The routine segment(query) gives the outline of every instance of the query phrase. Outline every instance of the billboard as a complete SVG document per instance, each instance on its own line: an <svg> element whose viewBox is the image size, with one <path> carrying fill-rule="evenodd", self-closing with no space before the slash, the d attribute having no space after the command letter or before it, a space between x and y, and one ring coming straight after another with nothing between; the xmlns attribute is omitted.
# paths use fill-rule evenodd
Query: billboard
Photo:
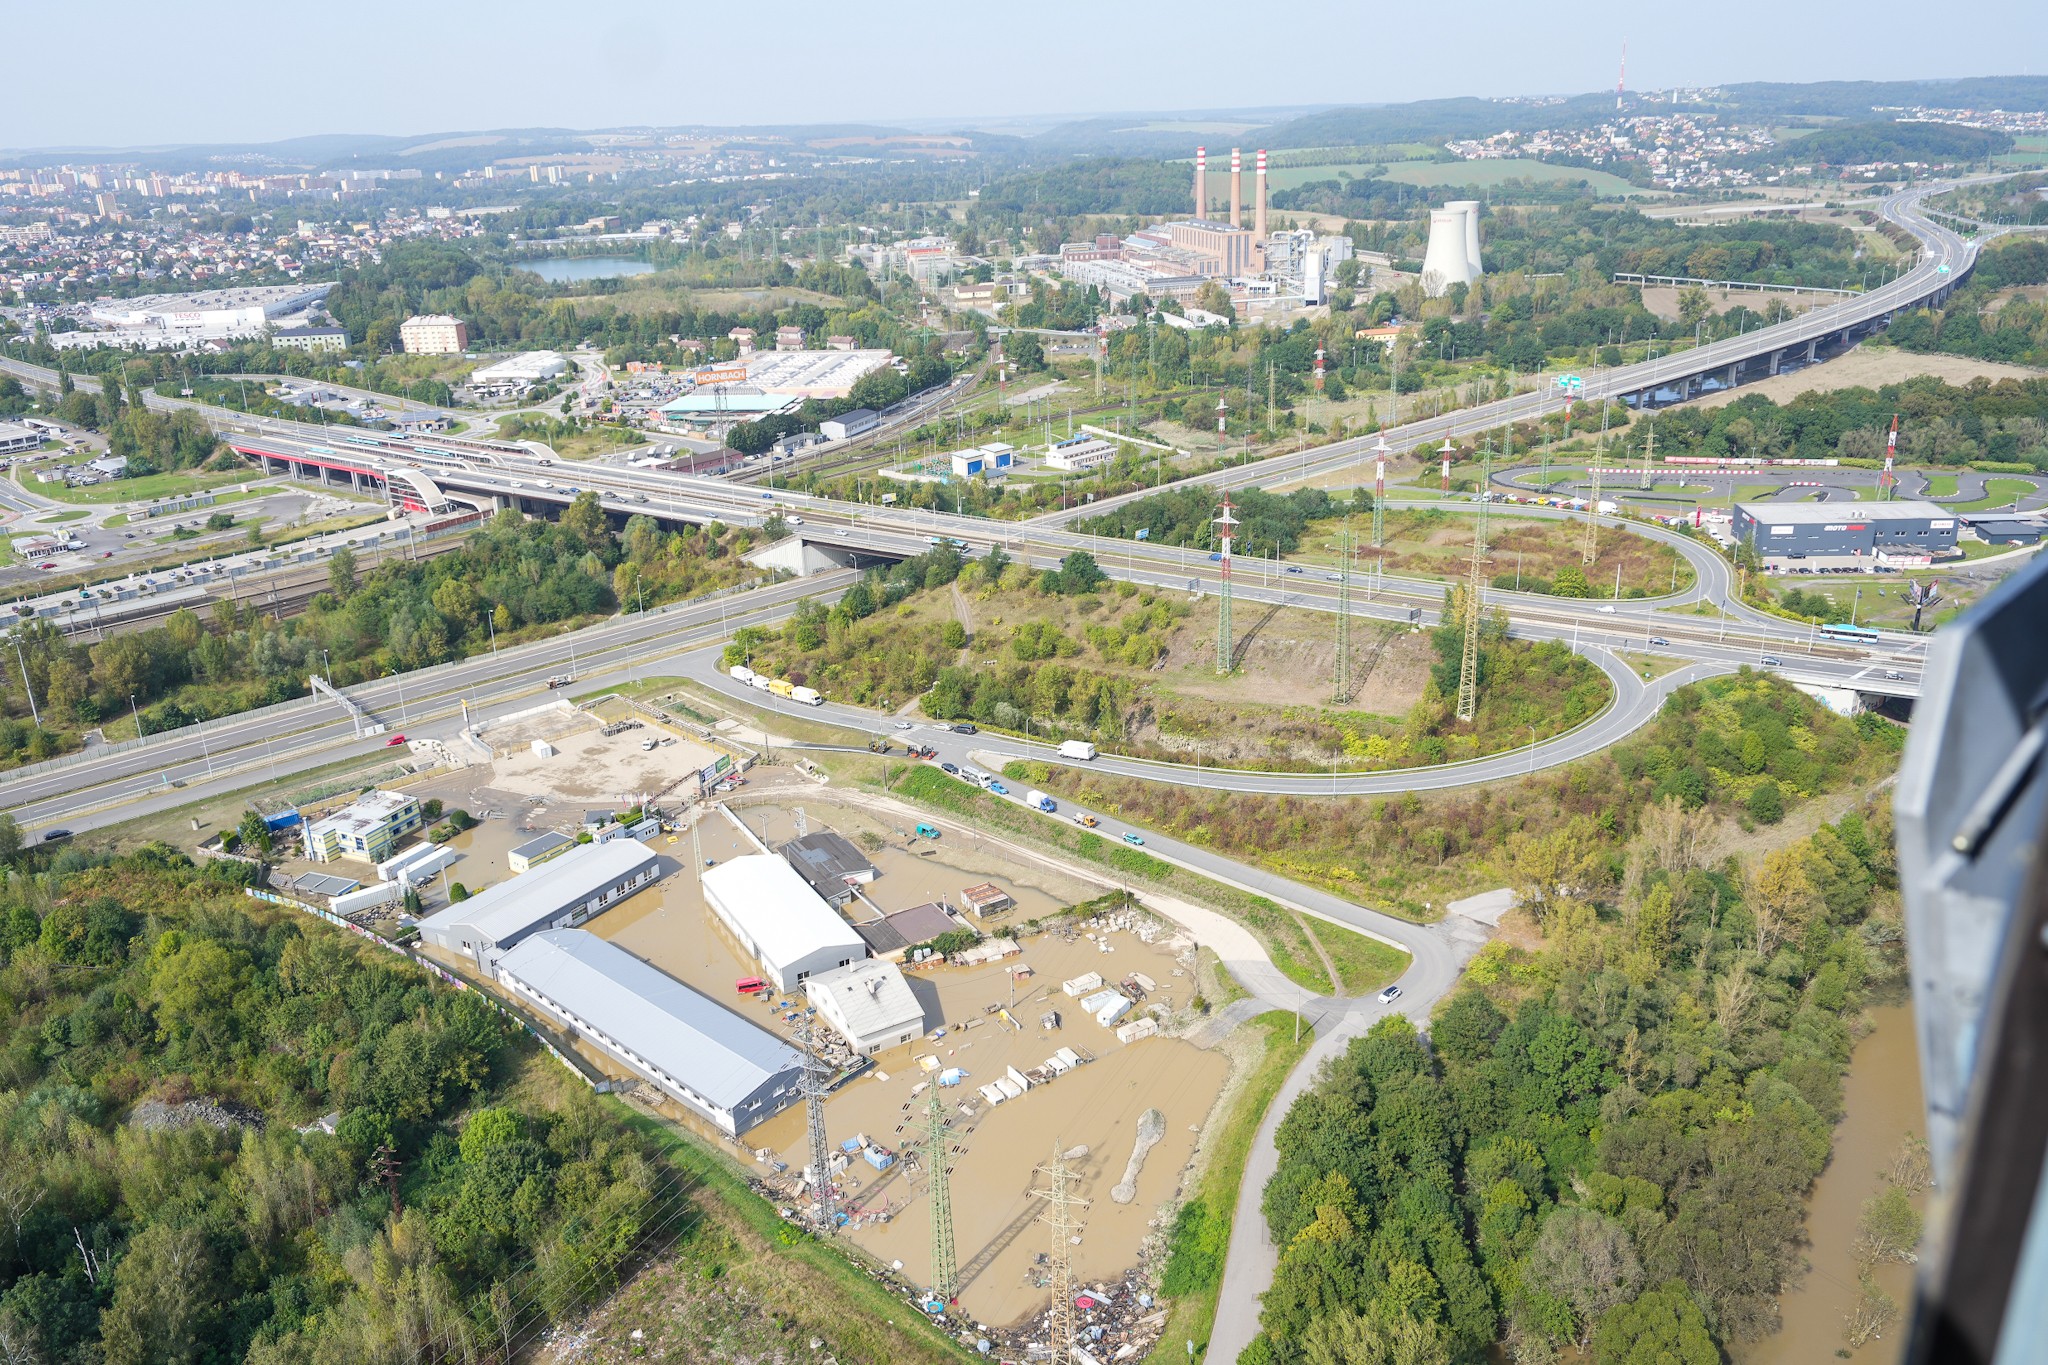
<svg viewBox="0 0 2048 1365"><path fill-rule="evenodd" d="M749 374L744 367L738 366L704 368L695 371L692 376L694 383L699 386L746 382Z"/></svg>

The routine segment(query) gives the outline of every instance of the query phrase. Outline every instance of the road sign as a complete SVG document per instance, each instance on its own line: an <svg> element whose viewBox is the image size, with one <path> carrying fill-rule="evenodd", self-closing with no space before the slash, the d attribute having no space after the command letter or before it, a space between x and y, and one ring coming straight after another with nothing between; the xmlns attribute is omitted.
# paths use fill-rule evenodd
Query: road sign
<svg viewBox="0 0 2048 1365"><path fill-rule="evenodd" d="M1563 375L1556 380L1556 386L1567 391L1575 391L1583 389L1585 381L1582 377L1575 375Z"/></svg>

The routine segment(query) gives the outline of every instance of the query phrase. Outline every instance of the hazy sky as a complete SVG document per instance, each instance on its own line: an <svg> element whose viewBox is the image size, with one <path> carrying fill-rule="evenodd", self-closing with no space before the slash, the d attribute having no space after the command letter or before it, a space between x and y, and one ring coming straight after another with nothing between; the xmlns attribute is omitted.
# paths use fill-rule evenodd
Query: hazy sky
<svg viewBox="0 0 2048 1365"><path fill-rule="evenodd" d="M763 3L615 0L349 0L321 4L258 0L44 0L0 5L0 46L10 53L0 147L268 140L314 133L408 133L509 127L958 119L1219 107L1388 102L1438 96L1571 92L1611 88L1625 37L1630 88L1759 80L1882 79L2023 73L2027 55L2048 53L2048 2L1985 0L1966 8L1876 0L1849 7L1819 0L1724 0L1688 7L1596 0L1542 7L1500 0L1374 6L1096 0L890 5L774 0Z"/></svg>

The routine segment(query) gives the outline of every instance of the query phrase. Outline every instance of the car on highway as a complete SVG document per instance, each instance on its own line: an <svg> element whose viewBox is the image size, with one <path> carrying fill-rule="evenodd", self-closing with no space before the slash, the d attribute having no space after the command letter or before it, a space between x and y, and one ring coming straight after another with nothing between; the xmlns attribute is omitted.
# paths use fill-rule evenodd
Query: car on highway
<svg viewBox="0 0 2048 1365"><path fill-rule="evenodd" d="M1616 608L1610 604L1602 605L1596 608L1599 613L1606 614L1616 614Z"/></svg>
<svg viewBox="0 0 2048 1365"><path fill-rule="evenodd" d="M899 720L894 723L894 728L898 730L909 730L914 728L912 722L903 720Z"/></svg>
<svg viewBox="0 0 2048 1365"><path fill-rule="evenodd" d="M62 841L71 838L73 832L67 828L56 828L45 831L42 836L42 842L47 843Z"/></svg>
<svg viewBox="0 0 2048 1365"><path fill-rule="evenodd" d="M1668 647L1670 643L1668 639L1660 636L1651 636L1648 642L1650 646L1657 647Z"/></svg>
<svg viewBox="0 0 2048 1365"><path fill-rule="evenodd" d="M1143 836L1135 832L1125 832L1122 837L1124 842L1130 845L1137 846L1144 846L1146 841Z"/></svg>
<svg viewBox="0 0 2048 1365"><path fill-rule="evenodd" d="M1380 1004L1389 1004L1400 997L1402 993L1401 987L1397 984L1388 986L1378 993L1377 999Z"/></svg>
<svg viewBox="0 0 2048 1365"><path fill-rule="evenodd" d="M994 794L1001 796L1008 794L1008 789L1003 783L998 780L992 780L987 784L987 789Z"/></svg>
<svg viewBox="0 0 2048 1365"><path fill-rule="evenodd" d="M1887 670L1884 675L1887 680L1898 681L1904 680L1904 674L1897 670Z"/></svg>
<svg viewBox="0 0 2048 1365"><path fill-rule="evenodd" d="M1096 828L1100 825L1098 818L1091 814L1083 812L1074 812L1072 818L1075 824L1085 828Z"/></svg>
<svg viewBox="0 0 2048 1365"><path fill-rule="evenodd" d="M1212 552L1208 557L1211 562L1220 562L1222 558L1221 552Z"/></svg>
<svg viewBox="0 0 2048 1365"><path fill-rule="evenodd" d="M800 526L805 524L802 516L790 515L785 518L786 523L790 525Z"/></svg>
<svg viewBox="0 0 2048 1365"><path fill-rule="evenodd" d="M1783 667L1782 660L1774 656L1765 655L1760 658L1760 665L1767 667Z"/></svg>
<svg viewBox="0 0 2048 1365"><path fill-rule="evenodd" d="M384 747L395 747L403 744L407 742L407 736L401 733L391 737L386 743Z"/></svg>
<svg viewBox="0 0 2048 1365"><path fill-rule="evenodd" d="M1286 565L1285 572L1289 574L1301 574L1305 571L1300 566L1294 565Z"/></svg>
<svg viewBox="0 0 2048 1365"><path fill-rule="evenodd" d="M973 735L978 734L978 727L970 723L961 723L950 726L952 732L965 735Z"/></svg>

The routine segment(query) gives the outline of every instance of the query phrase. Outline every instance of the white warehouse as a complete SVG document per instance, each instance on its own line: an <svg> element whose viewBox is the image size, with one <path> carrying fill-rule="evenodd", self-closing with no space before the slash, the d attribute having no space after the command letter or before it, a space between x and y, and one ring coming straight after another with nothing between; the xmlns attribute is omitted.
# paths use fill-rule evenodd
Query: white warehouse
<svg viewBox="0 0 2048 1365"><path fill-rule="evenodd" d="M768 853L737 857L704 872L702 886L706 902L743 947L760 962L765 977L784 993L795 989L811 976L865 959L867 945L850 924L833 911L783 858Z"/></svg>
<svg viewBox="0 0 2048 1365"><path fill-rule="evenodd" d="M421 940L448 953L470 959L486 974L495 974L501 957L525 938L540 931L577 926L657 879L659 856L638 840L621 839L579 846L419 921Z"/></svg>
<svg viewBox="0 0 2048 1365"><path fill-rule="evenodd" d="M804 983L805 992L818 1013L859 1052L870 1055L910 1042L922 1034L924 1012L902 972L894 962L875 959L858 961L811 976Z"/></svg>
<svg viewBox="0 0 2048 1365"><path fill-rule="evenodd" d="M587 930L565 929L534 934L506 953L500 963L500 980L513 995L576 1032L579 1037L731 1136L738 1136L798 1100L803 1056L780 1039Z"/></svg>

